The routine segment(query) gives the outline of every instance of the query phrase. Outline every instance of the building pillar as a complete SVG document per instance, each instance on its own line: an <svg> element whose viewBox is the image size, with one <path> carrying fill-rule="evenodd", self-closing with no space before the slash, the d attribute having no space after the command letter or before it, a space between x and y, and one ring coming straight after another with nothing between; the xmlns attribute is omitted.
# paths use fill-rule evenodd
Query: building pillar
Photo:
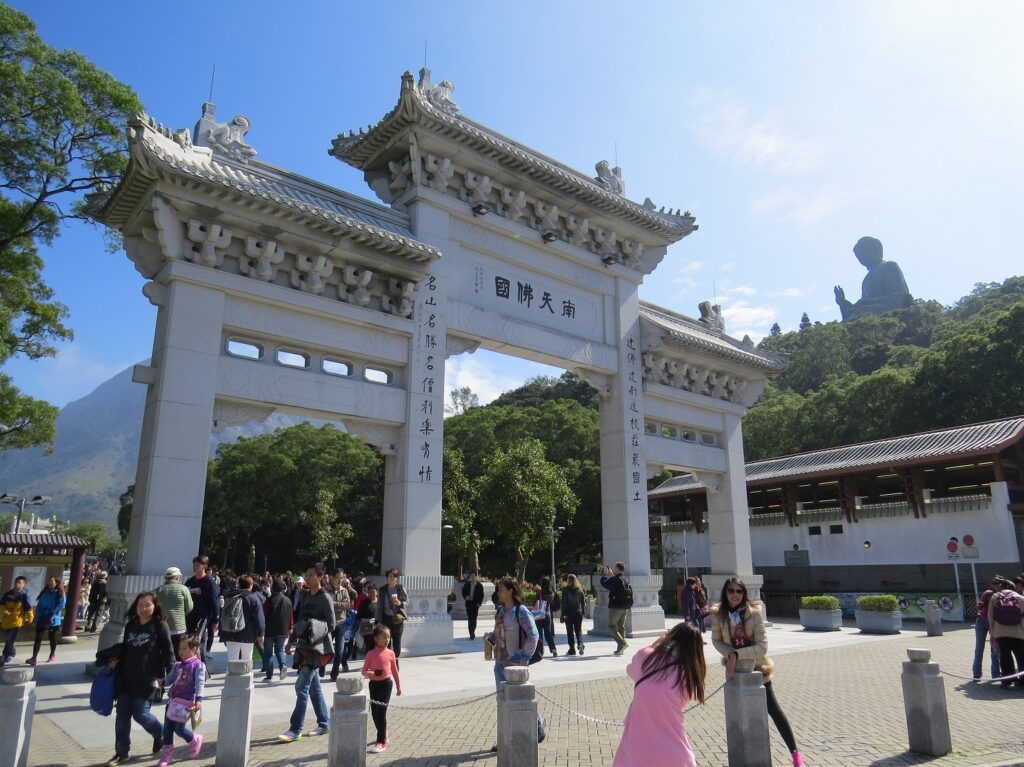
<svg viewBox="0 0 1024 767"><path fill-rule="evenodd" d="M726 472L720 475L700 475L707 485L708 518L711 573L702 577L711 601L716 601L724 583L729 577L738 576L746 585L750 599L759 600L763 576L753 574L750 528L742 434L741 416L725 412L723 416L723 438L726 461Z"/></svg>
<svg viewBox="0 0 1024 767"><path fill-rule="evenodd" d="M69 578L67 604L62 624L60 643L72 643L77 641L76 631L77 627L77 616L80 604L80 586L84 573L85 549L74 549Z"/></svg>
<svg viewBox="0 0 1024 767"><path fill-rule="evenodd" d="M224 295L219 291L176 280L165 285L150 282L145 292L158 307L158 311L151 364L136 366L132 380L148 385L127 550L127 573L149 580L128 584L121 575L110 577L108 589L112 597L111 618L100 638L101 649L121 639L124 612L139 586L156 587L162 583L162 573L173 564L188 573L192 557L198 553L202 520L210 436L222 341Z"/></svg>
<svg viewBox="0 0 1024 767"><path fill-rule="evenodd" d="M443 456L443 433L448 311L446 279L437 263L430 274L417 288L413 319L413 334L410 339L410 362L406 370L406 422L400 432L395 455L386 456L381 573L392 567L402 572L402 582L409 595L408 616L403 629L403 654L417 655L455 652L452 621L447 612L447 597L452 589L454 578L440 574L441 548L441 499ZM432 243L447 242L449 222L447 213L419 202L413 206L414 230L419 238Z"/></svg>
<svg viewBox="0 0 1024 767"><path fill-rule="evenodd" d="M664 613L657 599L662 583L661 572L651 571L649 526L646 482L647 474L643 446L644 421L638 285L619 278L617 282L618 311L616 318L617 337L611 340L619 349L618 372L612 382L610 396L600 401L600 440L603 553L605 564L626 563L626 574L634 591L634 607L628 612L626 630L628 636L658 636L664 629ZM598 587L598 602L594 612L594 634L607 635L608 592Z"/></svg>

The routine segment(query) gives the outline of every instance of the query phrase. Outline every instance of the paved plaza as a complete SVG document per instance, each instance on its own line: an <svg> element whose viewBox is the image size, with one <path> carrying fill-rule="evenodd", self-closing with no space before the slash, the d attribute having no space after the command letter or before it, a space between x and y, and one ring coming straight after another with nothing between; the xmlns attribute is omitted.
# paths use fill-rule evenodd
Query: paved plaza
<svg viewBox="0 0 1024 767"><path fill-rule="evenodd" d="M783 619L768 630L770 653L776 660L775 689L809 765L843 767L930 764L982 765L1024 762L1024 741L1020 725L1024 694L946 676L946 687L954 752L939 760L908 753L899 675L907 647L927 647L946 672L969 676L974 637L973 627L949 628L943 637L927 638L922 623L909 623L903 634L890 637L866 636L849 627L827 634L804 632L799 625ZM384 754L367 756L367 764L385 767L456 767L497 764L489 750L495 739L495 698L477 699L493 691L491 666L465 635L465 623L455 623L460 655L402 659L404 696L395 700L389 719L392 744ZM593 640L583 658L559 656L531 668L540 707L549 724L549 739L539 747L540 763L546 767L610 766L622 728L574 716L567 709L604 721L621 723L631 700L632 685L623 674L627 659L611 657L611 640ZM96 647L94 638L59 649L60 664L38 668L39 697L29 764L38 767L101 765L113 752L113 717L104 719L88 710L88 685L81 668ZM327 738L307 738L289 745L276 743L276 735L284 730L295 698L290 681L256 684L251 764L278 767L326 765ZM709 644L708 702L686 713L687 730L700 764L721 767L727 764L722 686L725 674ZM218 673L209 685L203 733L207 741L194 765L214 765L219 698L225 677ZM133 764L156 764L149 754L150 739L133 724ZM776 765L790 764L783 745L772 727L773 760ZM632 640L631 651L641 648L647 640ZM223 651L215 660L215 670L223 667ZM316 726L308 714L306 730Z"/></svg>

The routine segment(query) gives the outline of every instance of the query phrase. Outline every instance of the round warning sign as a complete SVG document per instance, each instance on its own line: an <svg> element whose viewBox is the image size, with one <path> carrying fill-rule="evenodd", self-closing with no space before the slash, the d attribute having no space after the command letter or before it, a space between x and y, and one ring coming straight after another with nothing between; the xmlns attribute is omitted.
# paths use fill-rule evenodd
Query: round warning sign
<svg viewBox="0 0 1024 767"><path fill-rule="evenodd" d="M947 544L947 549L950 554L956 554L958 550L958 543L954 540L950 540Z"/></svg>
<svg viewBox="0 0 1024 767"><path fill-rule="evenodd" d="M964 545L969 547L974 545L975 542L973 536L969 534L963 535L963 541Z"/></svg>

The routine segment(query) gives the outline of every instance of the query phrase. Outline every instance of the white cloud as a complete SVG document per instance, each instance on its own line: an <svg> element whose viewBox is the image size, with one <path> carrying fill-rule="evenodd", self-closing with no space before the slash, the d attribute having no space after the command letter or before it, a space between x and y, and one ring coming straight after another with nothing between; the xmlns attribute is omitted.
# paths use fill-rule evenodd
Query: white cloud
<svg viewBox="0 0 1024 767"><path fill-rule="evenodd" d="M738 265L735 261L730 261L724 263L719 266L719 270L726 273L730 272L735 271Z"/></svg>
<svg viewBox="0 0 1024 767"><path fill-rule="evenodd" d="M503 375L497 372L482 359L471 357L451 359L446 365L445 386L445 396L447 405L447 393L454 388L468 387L478 396L481 405L491 402L504 392L522 385L525 380L519 376Z"/></svg>
<svg viewBox="0 0 1024 767"><path fill-rule="evenodd" d="M737 164L754 166L785 174L802 174L818 169L822 163L826 148L821 142L796 136L784 128L774 116L754 116L730 93L701 87L689 104L697 114L693 129L703 145L721 157Z"/></svg>
<svg viewBox="0 0 1024 767"><path fill-rule="evenodd" d="M679 269L680 273L684 274L697 272L704 268L704 263L700 261L690 261Z"/></svg>
<svg viewBox="0 0 1024 767"><path fill-rule="evenodd" d="M747 333L755 338L766 333L768 328L776 321L777 313L775 307L768 305L750 305L744 301L739 300L722 310L726 323L726 331L729 335L740 338Z"/></svg>
<svg viewBox="0 0 1024 767"><path fill-rule="evenodd" d="M750 286L738 285L740 286L729 287L725 287L724 290L729 293L733 293L748 296L756 295L757 290Z"/></svg>
<svg viewBox="0 0 1024 767"><path fill-rule="evenodd" d="M773 297L796 298L806 297L807 294L799 288L792 287L771 294Z"/></svg>
<svg viewBox="0 0 1024 767"><path fill-rule="evenodd" d="M828 218L857 199L857 195L837 184L828 184L809 191L804 191L789 187L781 187L753 202L753 208L756 213L792 221L802 228L806 229Z"/></svg>

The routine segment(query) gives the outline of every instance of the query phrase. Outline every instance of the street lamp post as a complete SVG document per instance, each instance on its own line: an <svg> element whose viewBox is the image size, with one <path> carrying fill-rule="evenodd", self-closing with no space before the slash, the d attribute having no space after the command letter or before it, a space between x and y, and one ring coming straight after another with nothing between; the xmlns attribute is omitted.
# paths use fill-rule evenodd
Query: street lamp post
<svg viewBox="0 0 1024 767"><path fill-rule="evenodd" d="M557 588L557 578L555 570L555 544L557 535L565 530L565 526L554 527L554 520L552 517L552 523L546 529L549 535L550 541L551 567L552 588Z"/></svg>
<svg viewBox="0 0 1024 767"><path fill-rule="evenodd" d="M48 503L52 498L38 495L32 498L14 496L6 493L0 496L0 503L19 504L19 509L15 524L11 532L16 533L20 532L20 525L24 512L25 505L42 505Z"/></svg>

